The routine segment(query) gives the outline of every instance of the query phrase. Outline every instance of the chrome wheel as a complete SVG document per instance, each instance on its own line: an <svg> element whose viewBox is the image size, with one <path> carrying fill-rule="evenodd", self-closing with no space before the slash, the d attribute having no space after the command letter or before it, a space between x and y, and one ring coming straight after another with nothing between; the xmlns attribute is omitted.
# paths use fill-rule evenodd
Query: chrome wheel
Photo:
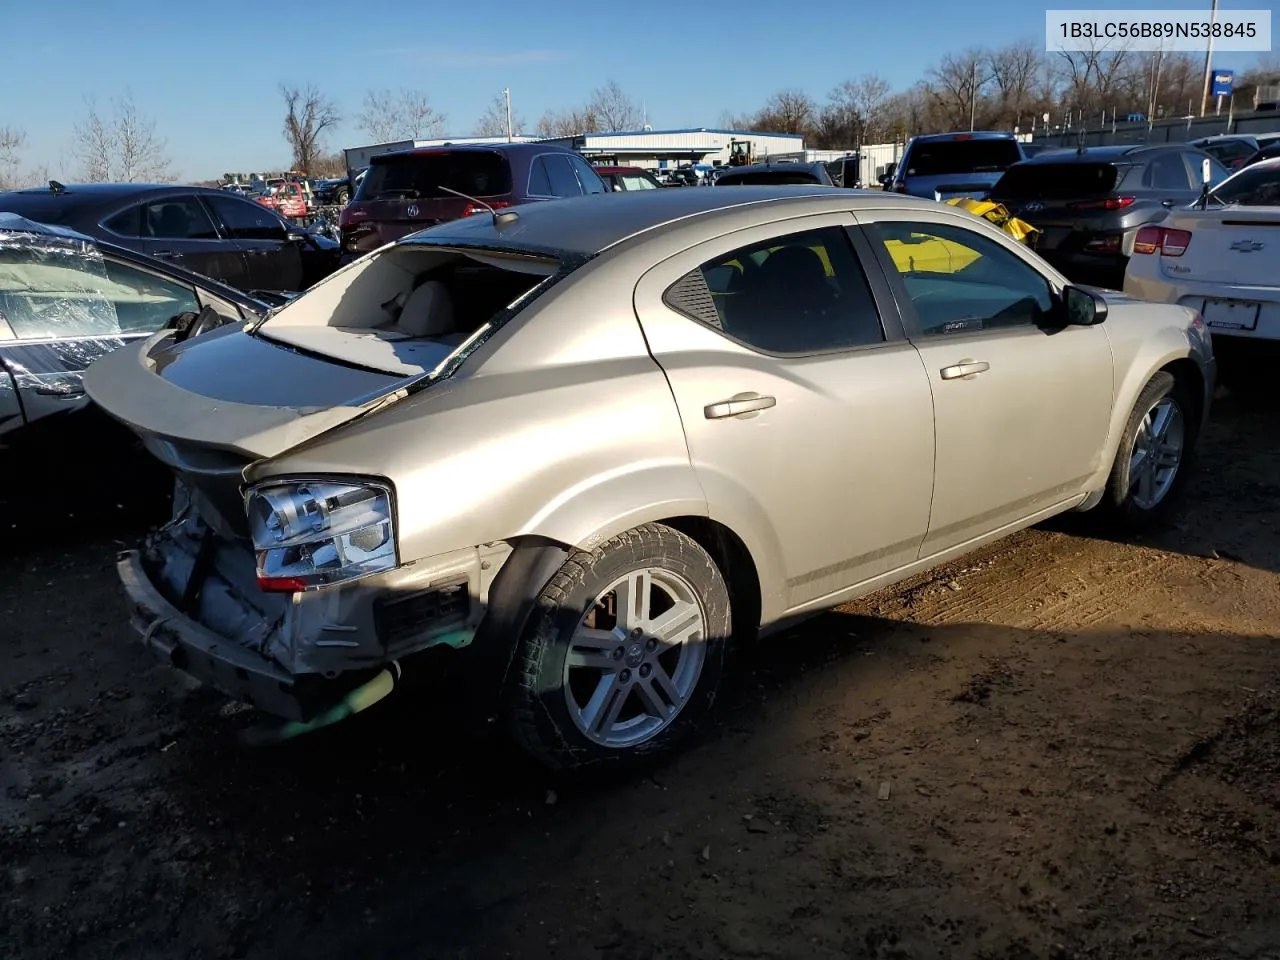
<svg viewBox="0 0 1280 960"><path fill-rule="evenodd" d="M1172 396L1166 396L1154 404L1140 422L1135 438L1129 466L1130 492L1134 505L1144 510L1151 510L1160 504L1172 487L1183 458L1186 438L1186 426L1182 410Z"/></svg>
<svg viewBox="0 0 1280 960"><path fill-rule="evenodd" d="M570 715L578 728L587 738L605 747L632 747L653 737L670 724L694 692L706 658L706 616L701 601L688 581L668 570L650 567L629 572L601 591L573 632L564 666L563 687Z"/></svg>

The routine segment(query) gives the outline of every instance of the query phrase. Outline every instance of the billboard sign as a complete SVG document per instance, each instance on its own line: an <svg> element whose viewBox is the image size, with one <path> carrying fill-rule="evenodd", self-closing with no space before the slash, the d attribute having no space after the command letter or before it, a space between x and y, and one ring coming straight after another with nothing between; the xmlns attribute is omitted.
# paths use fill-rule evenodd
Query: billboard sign
<svg viewBox="0 0 1280 960"><path fill-rule="evenodd" d="M1230 96L1233 90L1234 70L1214 70L1212 77L1211 95L1215 96Z"/></svg>

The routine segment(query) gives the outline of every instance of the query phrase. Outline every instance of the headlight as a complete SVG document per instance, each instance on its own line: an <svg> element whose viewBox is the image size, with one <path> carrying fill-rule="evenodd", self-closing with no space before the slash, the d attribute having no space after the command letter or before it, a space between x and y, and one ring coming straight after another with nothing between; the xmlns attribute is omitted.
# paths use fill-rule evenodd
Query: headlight
<svg viewBox="0 0 1280 960"><path fill-rule="evenodd" d="M349 581L398 566L390 490L381 484L320 481L297 481L266 484L249 490L246 505L256 555L258 586L265 591L292 592Z"/></svg>

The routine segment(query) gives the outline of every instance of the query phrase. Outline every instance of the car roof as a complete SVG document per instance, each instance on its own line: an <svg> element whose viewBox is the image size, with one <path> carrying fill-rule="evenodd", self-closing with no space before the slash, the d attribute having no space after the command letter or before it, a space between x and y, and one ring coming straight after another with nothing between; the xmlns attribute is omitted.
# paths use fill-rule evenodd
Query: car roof
<svg viewBox="0 0 1280 960"><path fill-rule="evenodd" d="M701 189L617 192L515 207L516 220L507 224L495 224L493 217L477 215L444 223L404 238L400 243L459 244L512 249L537 250L590 257L635 235L699 217L756 204L773 203L798 207L815 206L814 213L835 208L820 201L840 200L841 209L895 205L935 212L942 206L935 201L878 191L859 191L822 184L804 185L742 185L729 190Z"/></svg>
<svg viewBox="0 0 1280 960"><path fill-rule="evenodd" d="M786 171L793 170L811 172L818 166L824 166L819 162L783 161L776 162L762 161L756 163L734 167L727 171L732 173L781 170Z"/></svg>
<svg viewBox="0 0 1280 960"><path fill-rule="evenodd" d="M195 185L127 182L128 183L94 183L60 184L61 189L56 191L49 185L31 188L25 188L10 192L22 195L56 195L79 196L103 201L145 193L184 192L218 192L216 188L199 187Z"/></svg>
<svg viewBox="0 0 1280 960"><path fill-rule="evenodd" d="M979 139L1015 139L1012 132L1004 131L957 131L953 132L917 135L911 139L917 142L932 142L961 141Z"/></svg>
<svg viewBox="0 0 1280 960"><path fill-rule="evenodd" d="M1111 145L1107 146L1087 147L1083 152L1069 147L1051 148L1020 162L1018 166L1030 167L1048 164L1104 162L1117 162L1127 158L1138 158L1147 153L1168 152L1177 150L1196 149L1189 144L1167 144Z"/></svg>
<svg viewBox="0 0 1280 960"><path fill-rule="evenodd" d="M489 152L512 153L518 154L554 152L573 153L577 152L561 144L542 141L528 142L460 143L443 143L438 145L410 148L382 153L370 158L371 163L381 162L388 158L421 155L445 154L456 152L473 152L478 153Z"/></svg>

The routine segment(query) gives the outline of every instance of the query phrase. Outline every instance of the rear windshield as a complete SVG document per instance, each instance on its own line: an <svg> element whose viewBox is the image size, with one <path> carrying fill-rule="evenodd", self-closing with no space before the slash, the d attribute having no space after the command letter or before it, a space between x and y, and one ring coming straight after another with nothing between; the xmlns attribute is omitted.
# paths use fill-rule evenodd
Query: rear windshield
<svg viewBox="0 0 1280 960"><path fill-rule="evenodd" d="M933 141L913 144L904 169L907 176L933 176L962 173L985 173L1002 171L1022 159L1017 143L1010 139L975 139L956 141Z"/></svg>
<svg viewBox="0 0 1280 960"><path fill-rule="evenodd" d="M1218 186L1210 195L1212 199L1224 204L1232 204L1246 206L1280 206L1280 164L1270 163L1247 167Z"/></svg>
<svg viewBox="0 0 1280 960"><path fill-rule="evenodd" d="M991 191L992 199L1043 200L1072 200L1105 196L1111 193L1122 176L1121 165L1106 163L1037 163L1012 167L1005 172Z"/></svg>
<svg viewBox="0 0 1280 960"><path fill-rule="evenodd" d="M745 174L722 175L717 185L813 185L820 182L818 178L811 174L799 172L775 171L763 171Z"/></svg>
<svg viewBox="0 0 1280 960"><path fill-rule="evenodd" d="M510 166L503 153L487 151L441 151L379 157L374 159L357 192L357 200L396 199L418 199L450 197L455 195L439 188L443 186L472 197L496 196L510 192L512 185Z"/></svg>

